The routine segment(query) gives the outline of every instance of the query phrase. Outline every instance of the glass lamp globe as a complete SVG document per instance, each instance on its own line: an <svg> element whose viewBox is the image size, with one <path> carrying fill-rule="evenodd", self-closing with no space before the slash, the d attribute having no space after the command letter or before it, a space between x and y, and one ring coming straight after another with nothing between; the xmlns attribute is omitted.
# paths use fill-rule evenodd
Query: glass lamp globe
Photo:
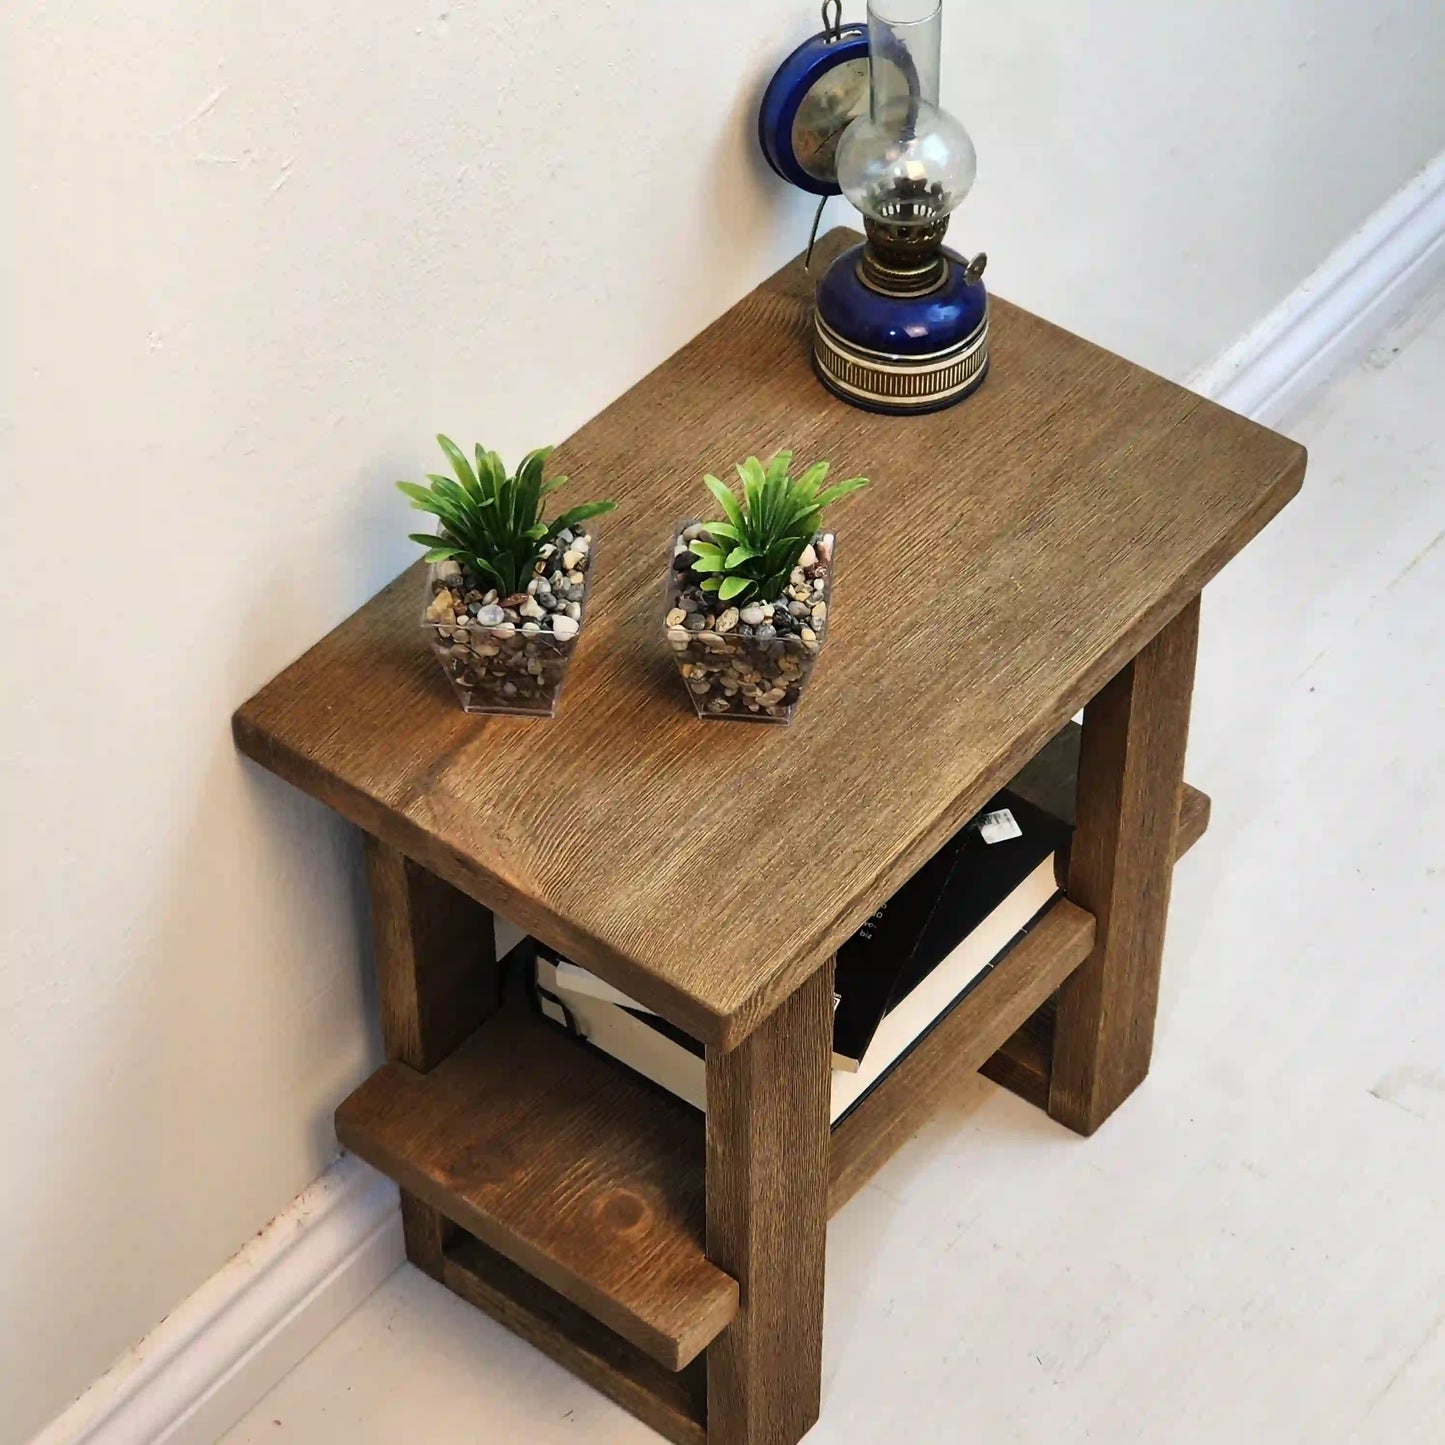
<svg viewBox="0 0 1445 1445"><path fill-rule="evenodd" d="M976 178L977 156L971 137L959 121L932 103L918 98L889 102L879 115L863 114L850 123L840 140L837 152L838 181L845 195L866 218L890 225L931 225L949 215L967 196Z"/></svg>

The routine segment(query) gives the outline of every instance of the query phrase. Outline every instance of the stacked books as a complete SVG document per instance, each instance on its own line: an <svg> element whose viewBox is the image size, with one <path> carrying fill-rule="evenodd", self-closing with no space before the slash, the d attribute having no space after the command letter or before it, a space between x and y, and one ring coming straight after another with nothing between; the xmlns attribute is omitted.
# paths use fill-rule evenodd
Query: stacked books
<svg viewBox="0 0 1445 1445"><path fill-rule="evenodd" d="M1005 790L936 854L839 949L835 974L833 1061L830 1118L836 1124L1006 956L1058 894L1056 867L1070 837L1070 826L1014 791ZM539 946L535 962L536 995L543 1014L635 1071L698 1108L706 1110L704 1046L594 974Z"/></svg>

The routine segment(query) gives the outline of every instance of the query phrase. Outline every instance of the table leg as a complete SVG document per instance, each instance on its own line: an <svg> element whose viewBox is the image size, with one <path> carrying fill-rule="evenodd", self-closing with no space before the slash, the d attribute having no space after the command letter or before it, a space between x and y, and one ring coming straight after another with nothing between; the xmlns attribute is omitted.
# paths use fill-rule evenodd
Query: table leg
<svg viewBox="0 0 1445 1445"><path fill-rule="evenodd" d="M1082 1134L1092 1134L1146 1076L1151 1058L1164 935L1171 886L1198 632L1199 606L1197 597L1090 702L1085 712L1079 767L1076 832L1071 851L1067 894L1097 918L1096 943L1090 958L1064 983L1059 995L1048 1104L1051 1116Z"/></svg>
<svg viewBox="0 0 1445 1445"><path fill-rule="evenodd" d="M833 967L831 960L732 1052L707 1051L707 1255L740 1281L741 1297L738 1315L707 1351L707 1438L711 1445L795 1445L817 1419L820 1410L823 1291L827 1204Z"/></svg>
<svg viewBox="0 0 1445 1445"><path fill-rule="evenodd" d="M391 847L368 835L365 840L365 859L385 1056L425 1072L440 1062L493 1012L498 1001L493 920L489 909L462 894ZM408 1259L438 1279L449 1223L436 1211L403 1190L402 1215Z"/></svg>

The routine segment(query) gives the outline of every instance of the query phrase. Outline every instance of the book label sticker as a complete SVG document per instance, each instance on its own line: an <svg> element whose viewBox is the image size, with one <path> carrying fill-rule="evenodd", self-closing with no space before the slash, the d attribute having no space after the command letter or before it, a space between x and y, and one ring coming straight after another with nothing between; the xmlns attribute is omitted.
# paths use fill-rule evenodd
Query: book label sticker
<svg viewBox="0 0 1445 1445"><path fill-rule="evenodd" d="M986 844L994 844L1022 836L1022 830L1009 809L1005 808L983 815L979 821L979 832L982 839Z"/></svg>

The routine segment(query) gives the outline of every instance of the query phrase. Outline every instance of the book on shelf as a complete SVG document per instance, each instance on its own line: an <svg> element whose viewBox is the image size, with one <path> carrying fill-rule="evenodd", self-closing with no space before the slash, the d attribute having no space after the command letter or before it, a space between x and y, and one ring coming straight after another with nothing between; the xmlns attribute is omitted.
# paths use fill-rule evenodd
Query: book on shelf
<svg viewBox="0 0 1445 1445"><path fill-rule="evenodd" d="M999 963L1057 895L1056 856L1068 845L1069 827L1022 797L1005 790L937 853L840 948L836 970L830 1121L836 1123ZM539 946L534 970L538 998L543 1014L699 1109L705 1109L705 1059L702 1045L591 972Z"/></svg>

